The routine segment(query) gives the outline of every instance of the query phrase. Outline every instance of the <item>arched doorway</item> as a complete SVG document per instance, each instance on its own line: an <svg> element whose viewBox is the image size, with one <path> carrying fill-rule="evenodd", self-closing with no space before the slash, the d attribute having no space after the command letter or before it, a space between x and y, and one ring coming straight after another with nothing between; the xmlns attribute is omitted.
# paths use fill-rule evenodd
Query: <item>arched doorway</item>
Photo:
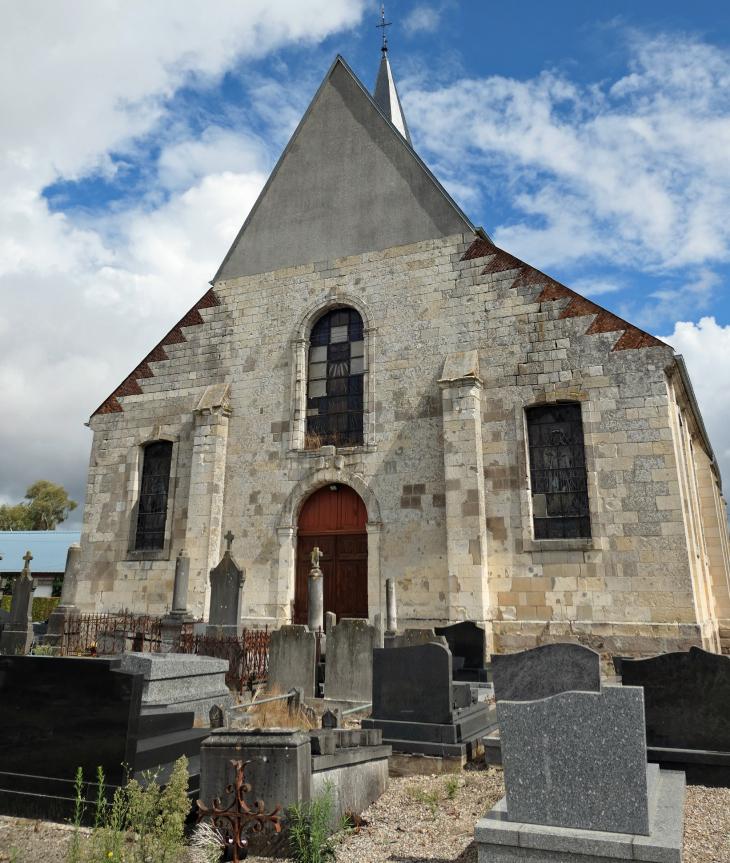
<svg viewBox="0 0 730 863"><path fill-rule="evenodd" d="M324 579L324 611L336 613L338 617L368 617L367 566L367 550L368 542L366 530L367 514L365 504L358 494L347 485L335 484L325 486L312 494L305 503L298 520L294 623L307 624L307 607L308 575L311 568L310 552L317 545L323 554L320 563Z"/></svg>

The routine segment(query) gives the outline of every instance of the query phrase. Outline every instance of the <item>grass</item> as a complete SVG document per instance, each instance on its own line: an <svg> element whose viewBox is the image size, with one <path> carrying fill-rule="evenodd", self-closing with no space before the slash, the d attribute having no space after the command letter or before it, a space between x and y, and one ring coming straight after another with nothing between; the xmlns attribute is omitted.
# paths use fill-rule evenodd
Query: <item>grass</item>
<svg viewBox="0 0 730 863"><path fill-rule="evenodd" d="M290 822L289 827L290 845L293 858L299 863L325 863L336 860L336 832L332 828L332 812L333 804L331 792L332 782L327 782L325 793L306 802L300 802L292 805L289 809ZM343 816L338 829L346 829L346 816Z"/></svg>
<svg viewBox="0 0 730 863"><path fill-rule="evenodd" d="M274 686L267 690L258 690L247 711L251 719L250 723L252 727L263 728L279 727L284 728L299 728L305 732L316 727L316 722L301 706L291 709L286 698L257 705L256 698L261 692L261 698L267 698L282 695L281 688Z"/></svg>
<svg viewBox="0 0 730 863"><path fill-rule="evenodd" d="M426 792L423 787L419 785L414 788L409 790L409 795L417 802L426 805L428 808L434 821L435 820L439 802L439 797L438 792Z"/></svg>

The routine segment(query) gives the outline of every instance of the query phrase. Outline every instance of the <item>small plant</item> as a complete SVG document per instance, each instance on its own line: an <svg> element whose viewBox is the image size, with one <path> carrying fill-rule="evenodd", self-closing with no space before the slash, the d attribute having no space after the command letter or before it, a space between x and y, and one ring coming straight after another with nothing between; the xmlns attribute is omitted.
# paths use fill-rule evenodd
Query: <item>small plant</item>
<svg viewBox="0 0 730 863"><path fill-rule="evenodd" d="M82 768L78 767L74 782L74 814L72 822L73 832L72 838L69 844L68 855L68 859L69 863L78 863L79 859L79 830L85 809L84 805L83 788L83 775Z"/></svg>
<svg viewBox="0 0 730 863"><path fill-rule="evenodd" d="M449 800L453 800L455 798L459 785L459 779L455 776L449 776L446 781L446 795Z"/></svg>
<svg viewBox="0 0 730 863"><path fill-rule="evenodd" d="M53 645L45 645L39 644L34 646L33 651L33 655L40 656L53 656Z"/></svg>
<svg viewBox="0 0 730 863"><path fill-rule="evenodd" d="M206 822L202 822L196 825L190 844L190 863L219 863L223 851L225 847L225 839L219 830L211 824Z"/></svg>
<svg viewBox="0 0 730 863"><path fill-rule="evenodd" d="M426 792L420 784L415 789L411 789L409 793L412 798L418 802L428 806L432 817L435 820L438 807L439 797L438 792Z"/></svg>
<svg viewBox="0 0 730 863"><path fill-rule="evenodd" d="M300 863L325 863L336 860L335 841L331 827L332 813L332 783L328 781L324 794L304 803L295 803L289 808L290 821L289 825L291 848L294 859Z"/></svg>

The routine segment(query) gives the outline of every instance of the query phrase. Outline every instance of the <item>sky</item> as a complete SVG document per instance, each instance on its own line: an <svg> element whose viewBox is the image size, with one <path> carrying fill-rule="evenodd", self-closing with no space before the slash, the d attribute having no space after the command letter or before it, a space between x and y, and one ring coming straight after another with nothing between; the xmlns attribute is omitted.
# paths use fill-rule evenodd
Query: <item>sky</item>
<svg viewBox="0 0 730 863"><path fill-rule="evenodd" d="M15 503L39 477L60 483L83 504L92 433L83 424L166 332L202 295L336 54L340 53L372 91L380 58L380 4L358 0L154 0L23 0L0 0L0 445L0 502ZM475 224L483 226L498 245L668 343L684 356L721 470L730 483L730 167L730 4L702 0L587 3L583 0L396 1L386 7L388 53L415 148ZM63 527L80 527L82 506Z"/></svg>

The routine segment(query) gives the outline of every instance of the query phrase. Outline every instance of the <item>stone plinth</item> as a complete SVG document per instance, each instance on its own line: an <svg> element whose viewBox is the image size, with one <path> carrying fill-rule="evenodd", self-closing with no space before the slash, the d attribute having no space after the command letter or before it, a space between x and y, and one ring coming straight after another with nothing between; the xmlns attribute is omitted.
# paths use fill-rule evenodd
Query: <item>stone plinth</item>
<svg viewBox="0 0 730 863"><path fill-rule="evenodd" d="M143 673L142 714L169 711L194 711L196 725L208 726L211 706L218 705L226 713L233 700L224 678L229 666L228 660L192 655L178 654L124 653L121 658L121 668L124 672Z"/></svg>
<svg viewBox="0 0 730 863"><path fill-rule="evenodd" d="M242 633L241 612L242 593L245 580L245 570L239 567L233 558L229 546L220 562L210 573L211 594L209 620L207 631L207 635L227 635L238 636Z"/></svg>

